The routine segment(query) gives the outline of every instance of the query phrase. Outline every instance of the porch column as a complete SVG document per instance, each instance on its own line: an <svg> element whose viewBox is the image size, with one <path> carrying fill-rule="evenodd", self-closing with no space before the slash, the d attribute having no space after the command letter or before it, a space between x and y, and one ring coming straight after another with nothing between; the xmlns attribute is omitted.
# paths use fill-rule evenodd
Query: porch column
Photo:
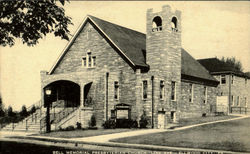
<svg viewBox="0 0 250 154"><path fill-rule="evenodd" d="M45 100L44 99L44 95L45 97L44 93L44 89L42 87L41 90L41 96L40 109L40 114L39 112L41 118L42 112L42 108L43 110Z"/></svg>
<svg viewBox="0 0 250 154"><path fill-rule="evenodd" d="M80 86L80 106L83 107L84 107L84 86L86 85L82 84Z"/></svg>

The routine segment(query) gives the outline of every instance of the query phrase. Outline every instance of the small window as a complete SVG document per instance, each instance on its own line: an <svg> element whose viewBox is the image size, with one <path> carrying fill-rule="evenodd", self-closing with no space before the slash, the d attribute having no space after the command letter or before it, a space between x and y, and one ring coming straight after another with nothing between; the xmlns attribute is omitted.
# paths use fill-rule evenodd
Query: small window
<svg viewBox="0 0 250 154"><path fill-rule="evenodd" d="M118 81L115 81L114 84L114 97L117 101L119 98L119 85Z"/></svg>
<svg viewBox="0 0 250 154"><path fill-rule="evenodd" d="M240 99L238 95L237 97L237 103L236 101L238 107L239 105L240 107Z"/></svg>
<svg viewBox="0 0 250 154"><path fill-rule="evenodd" d="M87 55L88 59L87 57L88 61L88 67L91 67L92 65L92 60L91 53L90 51Z"/></svg>
<svg viewBox="0 0 250 154"><path fill-rule="evenodd" d="M111 119L116 119L116 115L115 112L116 114L115 110L111 110Z"/></svg>
<svg viewBox="0 0 250 154"><path fill-rule="evenodd" d="M171 100L176 100L176 84L173 80L171 83Z"/></svg>
<svg viewBox="0 0 250 154"><path fill-rule="evenodd" d="M163 100L164 98L165 92L164 88L165 90L164 86L165 88L164 81L162 79L160 82L160 99Z"/></svg>
<svg viewBox="0 0 250 154"><path fill-rule="evenodd" d="M144 80L142 84L143 84L142 87L142 97L143 99L147 99L147 91L148 85L147 80Z"/></svg>
<svg viewBox="0 0 250 154"><path fill-rule="evenodd" d="M231 84L234 84L234 75L232 75L231 82Z"/></svg>
<svg viewBox="0 0 250 154"><path fill-rule="evenodd" d="M157 16L153 19L152 26L152 32L161 31L162 29L162 21L161 17Z"/></svg>
<svg viewBox="0 0 250 154"><path fill-rule="evenodd" d="M234 106L234 96L232 94L231 99L231 105Z"/></svg>
<svg viewBox="0 0 250 154"><path fill-rule="evenodd" d="M177 26L177 18L175 17L173 17L171 21L171 27L172 31L177 32L178 31Z"/></svg>
<svg viewBox="0 0 250 154"><path fill-rule="evenodd" d="M193 84L189 84L189 102L193 102Z"/></svg>
<svg viewBox="0 0 250 154"><path fill-rule="evenodd" d="M94 67L96 66L96 57L94 55L92 58L93 65L92 63L93 68Z"/></svg>
<svg viewBox="0 0 250 154"><path fill-rule="evenodd" d="M86 61L86 57L83 57L82 60L82 66L86 67L87 63Z"/></svg>
<svg viewBox="0 0 250 154"><path fill-rule="evenodd" d="M226 84L226 76L225 75L221 75L221 84Z"/></svg>
<svg viewBox="0 0 250 154"><path fill-rule="evenodd" d="M175 111L171 111L171 116L170 117L172 121L172 122L176 122L176 112Z"/></svg>
<svg viewBox="0 0 250 154"><path fill-rule="evenodd" d="M86 57L83 57L82 61L82 65L85 67L92 68L90 67L95 67L96 65L96 56L92 56L91 51L90 53L88 50L87 55Z"/></svg>
<svg viewBox="0 0 250 154"><path fill-rule="evenodd" d="M204 93L203 91L204 96L204 100L203 101L205 105L207 102L207 88L208 87L204 86Z"/></svg>

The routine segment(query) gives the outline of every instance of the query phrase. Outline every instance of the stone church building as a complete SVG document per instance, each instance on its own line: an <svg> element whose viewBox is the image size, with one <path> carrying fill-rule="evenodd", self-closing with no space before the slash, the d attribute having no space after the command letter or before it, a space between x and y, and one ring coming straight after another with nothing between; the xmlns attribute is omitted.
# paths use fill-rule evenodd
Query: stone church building
<svg viewBox="0 0 250 154"><path fill-rule="evenodd" d="M164 128L171 123L178 122L179 118L195 117L212 114L215 110L218 81L197 61L182 47L181 39L182 41L181 12L177 10L173 11L168 5L162 7L161 12L154 12L153 9L147 9L146 34L129 29L109 22L90 15L87 16L61 54L49 72L41 71L42 104L48 109L47 115L52 119L54 114L54 126L57 130L59 126L74 125L78 122L81 123L83 127L88 125L91 116L94 115L96 119L99 128L105 120L112 119L131 119L139 121L144 111L150 120L149 127L156 128ZM55 120L56 115L61 116L60 120ZM65 108L68 111L60 115Z"/></svg>

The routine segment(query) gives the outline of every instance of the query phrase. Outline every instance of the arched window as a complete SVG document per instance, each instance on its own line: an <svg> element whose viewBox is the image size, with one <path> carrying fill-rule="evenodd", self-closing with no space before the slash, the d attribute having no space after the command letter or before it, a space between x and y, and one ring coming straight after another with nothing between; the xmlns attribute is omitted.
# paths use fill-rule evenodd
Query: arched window
<svg viewBox="0 0 250 154"><path fill-rule="evenodd" d="M173 17L171 21L171 27L172 31L177 32L178 31L177 26L177 18L175 17Z"/></svg>
<svg viewBox="0 0 250 154"><path fill-rule="evenodd" d="M162 21L161 17L157 16L155 17L154 18L152 22L152 32L159 31L163 30L162 29Z"/></svg>

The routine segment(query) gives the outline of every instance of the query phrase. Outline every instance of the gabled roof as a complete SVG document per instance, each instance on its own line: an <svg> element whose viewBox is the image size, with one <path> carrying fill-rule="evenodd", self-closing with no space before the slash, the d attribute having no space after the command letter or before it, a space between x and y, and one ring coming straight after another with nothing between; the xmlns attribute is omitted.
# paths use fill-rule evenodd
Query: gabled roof
<svg viewBox="0 0 250 154"><path fill-rule="evenodd" d="M189 54L186 50L182 49L181 56L181 64L182 62L181 69L181 73L185 75L192 76L198 78L204 79L212 81L217 81L214 77L210 75L208 70L205 68Z"/></svg>
<svg viewBox="0 0 250 154"><path fill-rule="evenodd" d="M148 67L148 66L144 57L143 54L142 50L146 50L146 44L145 39L146 41L146 35L142 33L123 27L95 17L94 17L90 15L89 16L98 26L116 45L120 48L133 63L137 66L141 66Z"/></svg>
<svg viewBox="0 0 250 154"><path fill-rule="evenodd" d="M143 53L146 49L146 35L142 33L123 27L98 18L90 15L88 15L80 26L79 28L65 48L48 74L52 74L56 67L69 49L76 38L84 26L86 22L91 21L104 36L109 40L132 65L134 67L141 67L146 68L150 67L146 63L146 58ZM181 73L184 75L207 80L217 82L217 80L211 76L207 70L201 65L190 55L182 48L182 66Z"/></svg>
<svg viewBox="0 0 250 154"><path fill-rule="evenodd" d="M147 65L142 51L146 49L146 43L145 45L146 35L144 34L118 25L117 25L90 15L87 15L87 16L81 24L69 42L66 46L61 54L49 72L49 74L53 73L53 72L73 43L83 28L85 26L86 22L91 21L104 36L119 50L121 54L125 56L130 63L135 67L139 66L140 67L148 67L148 65Z"/></svg>
<svg viewBox="0 0 250 154"><path fill-rule="evenodd" d="M204 66L211 74L221 74L230 73L240 76L246 77L248 76L244 73L234 68L228 64L222 61L217 58L209 58L205 59L201 59L197 60L200 64Z"/></svg>

